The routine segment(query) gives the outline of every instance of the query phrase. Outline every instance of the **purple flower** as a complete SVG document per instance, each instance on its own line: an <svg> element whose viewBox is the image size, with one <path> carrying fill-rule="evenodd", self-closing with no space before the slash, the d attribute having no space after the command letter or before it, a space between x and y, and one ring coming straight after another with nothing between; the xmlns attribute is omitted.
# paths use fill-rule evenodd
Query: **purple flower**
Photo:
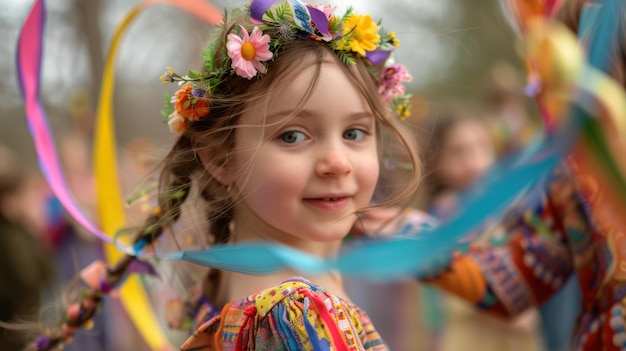
<svg viewBox="0 0 626 351"><path fill-rule="evenodd" d="M49 347L51 341L50 340L47 336L43 335L40 335L36 340L36 345L38 350L42 350L47 348L48 347Z"/></svg>
<svg viewBox="0 0 626 351"><path fill-rule="evenodd" d="M191 93L193 96L198 97L203 97L205 96L207 91L205 89L199 88L194 88Z"/></svg>

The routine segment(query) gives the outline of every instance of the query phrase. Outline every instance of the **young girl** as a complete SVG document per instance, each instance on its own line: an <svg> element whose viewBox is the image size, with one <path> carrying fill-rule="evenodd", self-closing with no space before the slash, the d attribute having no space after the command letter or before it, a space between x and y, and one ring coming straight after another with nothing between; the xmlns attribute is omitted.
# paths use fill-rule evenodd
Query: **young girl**
<svg viewBox="0 0 626 351"><path fill-rule="evenodd" d="M392 114L407 115L408 101L401 83L410 77L400 64L383 69L382 64L397 44L393 33L385 33L368 15L347 14L339 18L330 6L312 6L291 0L278 2L256 1L229 16L204 54L204 70L181 76L168 69L162 80L182 84L166 110L169 128L179 136L162 165L159 209L152 214L135 243L149 245L181 216L181 206L192 191L198 191L209 222L208 241L214 245L264 241L288 246L320 257L332 257L338 254L342 242L361 213L369 208L376 189L383 150L379 141L384 137L387 143L393 140L402 150L401 155L413 165L409 182L400 185L380 204L395 203L411 194L417 186L419 171L415 145L410 134ZM301 277L295 271L283 270L263 276L252 276L231 272L211 271L204 282L197 331L182 345L182 350L211 350L215 349L381 350L387 349L365 312L350 302L339 274ZM96 291L84 299L77 314L70 316L58 338L39 339L38 350L49 350L87 321L101 295ZM105 281L107 287L116 285L132 257L109 269Z"/></svg>

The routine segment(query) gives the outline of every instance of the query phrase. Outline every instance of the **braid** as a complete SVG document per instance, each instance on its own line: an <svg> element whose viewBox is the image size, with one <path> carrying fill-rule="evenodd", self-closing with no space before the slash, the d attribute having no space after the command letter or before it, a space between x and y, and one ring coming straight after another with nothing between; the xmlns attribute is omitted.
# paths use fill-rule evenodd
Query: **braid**
<svg viewBox="0 0 626 351"><path fill-rule="evenodd" d="M97 287L92 287L82 295L80 302L69 306L65 314L61 330L51 335L43 335L38 338L33 346L39 351L49 351L55 349L65 343L71 342L72 337L79 328L88 327L92 324L91 320L104 296L120 284L130 266L136 259L136 255L126 254L113 265L106 268L104 275ZM190 176L181 169L190 167L174 167L170 170L172 175L159 200L159 207L147 217L143 225L135 234L133 241L134 246L144 247L154 244L162 234L165 226L169 225L181 217L181 206L188 197L192 184Z"/></svg>
<svg viewBox="0 0 626 351"><path fill-rule="evenodd" d="M92 324L91 319L95 314L104 295L108 293L121 283L129 267L137 257L133 255L126 254L113 265L106 268L105 275L101 280L98 287L92 287L83 293L80 302L69 306L63 318L64 322L61 327L61 330L51 335L43 335L38 338L33 346L39 351L48 351L53 350L65 343L70 343L75 332L80 328L84 327L89 329ZM147 219L143 227L135 234L134 243L141 243L144 245L150 245L154 243L163 232L162 226L158 224L162 221L161 212L156 209Z"/></svg>
<svg viewBox="0 0 626 351"><path fill-rule="evenodd" d="M182 205L188 197L192 184L190 176L174 176L167 187L167 191L161 196L159 207L163 210L166 224L170 224L178 220L182 213Z"/></svg>
<svg viewBox="0 0 626 351"><path fill-rule="evenodd" d="M169 172L162 174L161 182L169 184L161 190L160 206L163 210L166 223L171 223L179 219L181 212L181 206L188 197L192 183L192 175L196 176L196 181L200 184L199 191L200 197L208 204L206 214L209 223L208 234L213 238L209 241L213 244L219 244L226 243L230 237L230 224L233 218L233 201L227 189L207 172L197 158L195 150L199 149L193 143L194 134L190 133L181 136L169 156L170 165ZM223 274L219 269L209 269L201 283L202 294L206 300L214 302L218 299L219 289ZM233 130L226 130L223 143L228 145L227 139ZM220 161L225 163L225 158Z"/></svg>
<svg viewBox="0 0 626 351"><path fill-rule="evenodd" d="M179 220L182 214L182 206L189 196L194 180L199 184L199 194L208 204L207 218L210 222L209 234L213 237L212 243L226 243L230 236L230 224L233 218L233 200L227 190L221 183L205 170L204 166L197 157L197 150L210 146L215 148L214 157L220 166L226 165L227 153L222 151L233 147L233 127L236 123L236 117L244 104L239 101L230 101L222 104L216 103L212 108L215 119L203 119L194 124L180 136L162 163L162 170L160 176L158 206L156 210L147 217L144 223L134 234L133 247L146 247L154 244L164 232L165 228ZM82 295L79 303L71 305L67 308L60 330L52 333L48 331L28 347L41 351L50 351L70 342L76 331L83 327L89 328L93 324L91 320L104 296L120 285L130 266L136 259L135 254L125 254L118 262L108 267L102 262L96 262L82 271L91 273L96 272L102 274L99 283L91 284ZM211 269L202 283L203 295L210 301L214 301L217 295L221 279L221 271ZM240 91L248 90L248 85L244 84ZM209 129L214 131L207 136Z"/></svg>

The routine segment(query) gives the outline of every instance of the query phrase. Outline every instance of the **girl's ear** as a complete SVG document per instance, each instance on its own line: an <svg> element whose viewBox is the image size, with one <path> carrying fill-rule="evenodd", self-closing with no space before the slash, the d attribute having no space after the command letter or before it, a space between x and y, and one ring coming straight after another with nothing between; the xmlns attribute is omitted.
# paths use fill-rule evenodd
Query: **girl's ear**
<svg viewBox="0 0 626 351"><path fill-rule="evenodd" d="M227 152L225 157L214 157L214 155L219 154L219 151L206 149L202 149L197 153L200 160L207 172L213 177L221 184L226 187L230 186L234 180L234 174L227 165L228 163L228 156Z"/></svg>

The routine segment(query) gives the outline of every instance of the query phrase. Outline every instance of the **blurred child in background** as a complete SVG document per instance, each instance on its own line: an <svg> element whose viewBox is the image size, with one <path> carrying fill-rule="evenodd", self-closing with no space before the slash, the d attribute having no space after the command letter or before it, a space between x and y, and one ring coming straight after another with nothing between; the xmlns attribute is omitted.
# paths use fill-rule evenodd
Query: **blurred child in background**
<svg viewBox="0 0 626 351"><path fill-rule="evenodd" d="M428 212L439 219L446 220L458 207L457 194L475 181L496 161L496 148L489 123L486 118L482 118L468 106L451 106L439 111L426 122L425 130L431 135L423 136L425 146L426 192ZM432 287L424 286L422 292L424 316L431 329L431 350L450 351L472 350L521 351L541 350L536 316L534 312L527 313L513 322L501 321L477 311L474 307L452 296L443 295ZM495 232L485 236L504 234Z"/></svg>

